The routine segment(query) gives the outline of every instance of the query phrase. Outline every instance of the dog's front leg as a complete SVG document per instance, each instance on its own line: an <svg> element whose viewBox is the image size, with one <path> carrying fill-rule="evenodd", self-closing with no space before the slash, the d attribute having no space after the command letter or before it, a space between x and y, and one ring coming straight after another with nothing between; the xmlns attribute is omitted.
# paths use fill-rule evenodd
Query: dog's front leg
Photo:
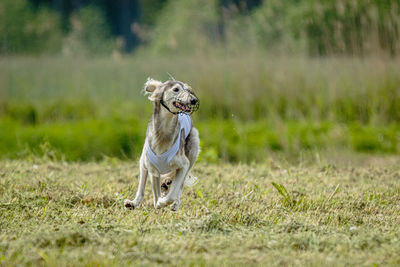
<svg viewBox="0 0 400 267"><path fill-rule="evenodd" d="M161 186L160 175L158 174L154 174L150 173L150 177L152 184L153 200L153 204L156 209L157 207L157 203L161 195Z"/></svg>
<svg viewBox="0 0 400 267"><path fill-rule="evenodd" d="M165 197L161 197L158 201L156 208L161 208L166 206L172 204L171 208L174 212L175 211L179 208L180 204L180 197L183 189L185 177L187 176L189 169L189 163L182 168L178 170L177 169L176 175L171 185L170 189L168 193Z"/></svg>
<svg viewBox="0 0 400 267"><path fill-rule="evenodd" d="M135 199L132 201L128 199L127 198L124 202L125 207L128 208L134 209L139 206L142 201L144 197L144 192L147 180L148 171L145 167L142 159L141 157L140 164L140 176L138 188Z"/></svg>

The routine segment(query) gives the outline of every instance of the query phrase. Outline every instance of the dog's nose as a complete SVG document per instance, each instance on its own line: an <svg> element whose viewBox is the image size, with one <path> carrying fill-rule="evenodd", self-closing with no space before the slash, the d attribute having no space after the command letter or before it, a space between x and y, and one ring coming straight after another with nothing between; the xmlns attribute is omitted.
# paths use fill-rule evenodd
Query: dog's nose
<svg viewBox="0 0 400 267"><path fill-rule="evenodd" d="M190 105L196 105L198 102L198 100L194 98L193 98L190 103L192 104Z"/></svg>

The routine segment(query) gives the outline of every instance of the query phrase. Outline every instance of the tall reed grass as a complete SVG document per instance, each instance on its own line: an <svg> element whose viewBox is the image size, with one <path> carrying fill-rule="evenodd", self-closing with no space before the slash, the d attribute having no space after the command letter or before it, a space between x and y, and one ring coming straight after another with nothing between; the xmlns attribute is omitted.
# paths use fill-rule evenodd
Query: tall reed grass
<svg viewBox="0 0 400 267"><path fill-rule="evenodd" d="M377 124L396 122L400 121L400 62L396 60L386 60L378 58L361 59L329 58L316 59L296 58L279 58L263 54L251 55L247 54L232 56L210 55L186 57L129 57L121 59L95 59L91 60L64 58L6 58L0 61L0 81L1 89L0 94L3 113L14 112L6 107L14 103L16 108L26 102L34 108L39 120L67 119L104 116L120 112L124 113L126 109L133 109L141 115L150 110L152 106L142 94L143 85L148 77L164 80L168 79L168 73L192 85L201 100L201 108L195 116L203 120L215 118L246 120L272 119L283 120L301 120L349 122L354 121Z"/></svg>
<svg viewBox="0 0 400 267"><path fill-rule="evenodd" d="M357 1L349 0L326 1L320 0L292 0L244 1L194 0L178 0L169 2L156 19L155 27L150 30L149 39L145 48L157 53L180 53L184 51L191 53L198 50L213 50L217 47L222 47L231 51L272 51L283 54L297 54L316 56L335 56L340 55L363 56L380 55L393 56L400 53L400 0L361 0Z"/></svg>
<svg viewBox="0 0 400 267"><path fill-rule="evenodd" d="M137 157L143 142L146 125L153 106L141 92L147 76L162 80L168 79L167 71L177 78L192 85L201 101L200 111L193 115L196 125L200 128L203 150L203 160L212 161L223 159L229 161L261 161L269 150L296 153L304 149L350 149L360 151L395 153L399 151L400 135L398 122L400 118L400 64L397 60L327 58L323 59L281 58L261 54L228 56L217 54L189 57L154 57L139 55L134 57L92 60L65 58L3 58L0 62L0 96L1 136L3 140L0 150L1 155L11 157L29 153L38 154L44 153L41 145L47 143L58 153L72 160L98 159L106 156Z"/></svg>

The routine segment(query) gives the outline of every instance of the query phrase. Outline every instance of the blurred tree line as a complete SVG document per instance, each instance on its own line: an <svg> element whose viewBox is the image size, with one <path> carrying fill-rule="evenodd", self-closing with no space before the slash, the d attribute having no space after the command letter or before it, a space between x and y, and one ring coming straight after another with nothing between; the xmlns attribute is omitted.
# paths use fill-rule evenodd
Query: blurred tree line
<svg viewBox="0 0 400 267"><path fill-rule="evenodd" d="M393 56L400 52L400 0L284 0L101 0L0 0L0 54L31 54L54 53L91 55L130 52L138 50L146 50L152 53L201 52L215 50L242 51L246 50L275 51L286 53L306 53L310 55L352 55L387 54Z"/></svg>

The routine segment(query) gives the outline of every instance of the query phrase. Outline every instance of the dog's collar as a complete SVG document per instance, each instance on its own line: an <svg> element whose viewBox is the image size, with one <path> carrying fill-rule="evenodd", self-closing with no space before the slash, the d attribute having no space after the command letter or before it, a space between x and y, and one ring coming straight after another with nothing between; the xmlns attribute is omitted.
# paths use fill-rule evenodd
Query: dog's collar
<svg viewBox="0 0 400 267"><path fill-rule="evenodd" d="M177 115L179 113L181 112L173 112L169 109L167 105L166 106L162 99L161 98L160 103L161 105L171 113L175 115Z"/></svg>

